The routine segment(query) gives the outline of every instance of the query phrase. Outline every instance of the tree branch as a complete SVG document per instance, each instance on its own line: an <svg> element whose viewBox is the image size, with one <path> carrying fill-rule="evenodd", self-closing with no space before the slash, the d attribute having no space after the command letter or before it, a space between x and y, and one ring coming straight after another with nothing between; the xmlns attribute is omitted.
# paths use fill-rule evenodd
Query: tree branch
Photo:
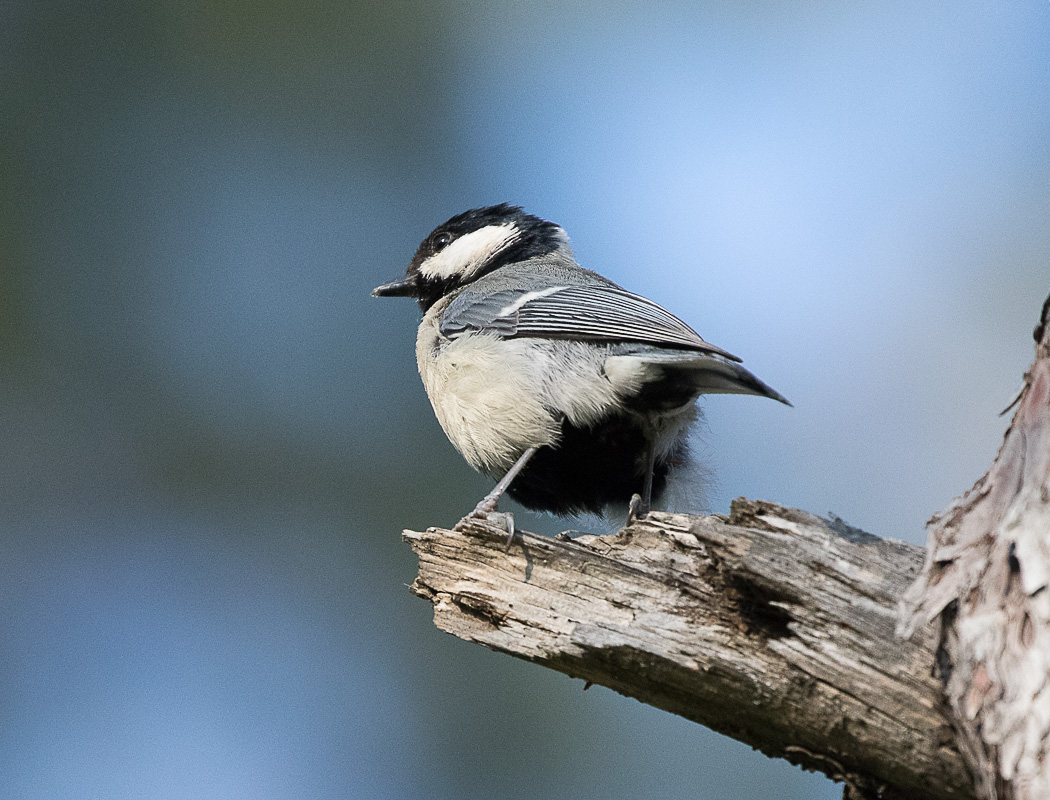
<svg viewBox="0 0 1050 800"><path fill-rule="evenodd" d="M922 567L923 549L863 533L837 519L825 520L802 511L742 499L734 502L730 516L700 517L655 513L614 535L547 538L526 534L505 554L505 533L481 524L466 524L462 529L404 533L419 557L420 569L412 590L434 604L436 626L454 635L612 689L703 724L777 757L846 782L848 796L870 798L974 798L961 756L954 748L933 669L936 641L932 625L908 641L894 636L897 602Z"/></svg>

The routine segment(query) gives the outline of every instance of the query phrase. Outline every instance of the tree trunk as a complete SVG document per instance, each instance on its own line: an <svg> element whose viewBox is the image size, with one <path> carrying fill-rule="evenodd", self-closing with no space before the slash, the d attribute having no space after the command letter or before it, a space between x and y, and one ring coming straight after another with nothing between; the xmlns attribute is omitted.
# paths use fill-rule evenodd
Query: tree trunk
<svg viewBox="0 0 1050 800"><path fill-rule="evenodd" d="M935 618L939 623L937 670L952 713L958 744L971 770L979 797L989 800L1044 800L1050 797L1048 738L1050 734L1050 507L1050 297L1035 332L1037 357L1027 374L1017 409L994 464L973 488L930 522L928 549L922 575L907 594L902 608L906 632Z"/></svg>

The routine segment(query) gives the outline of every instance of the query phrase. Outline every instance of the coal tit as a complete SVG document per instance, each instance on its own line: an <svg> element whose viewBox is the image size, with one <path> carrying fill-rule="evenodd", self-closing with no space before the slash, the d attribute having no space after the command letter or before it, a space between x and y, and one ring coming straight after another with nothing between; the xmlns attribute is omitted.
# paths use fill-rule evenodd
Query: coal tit
<svg viewBox="0 0 1050 800"><path fill-rule="evenodd" d="M632 515L646 513L665 487L670 466L684 457L688 430L698 415L695 402L700 394L724 393L761 395L790 405L786 399L743 367L737 357L703 340L694 330L660 306L577 264L564 229L509 204L470 209L439 226L421 243L402 280L377 287L372 295L415 297L424 313L417 335L416 356L425 389L444 432L471 467L500 481L468 517L490 518L503 491L528 508L561 514L600 513L609 505L631 502Z"/></svg>

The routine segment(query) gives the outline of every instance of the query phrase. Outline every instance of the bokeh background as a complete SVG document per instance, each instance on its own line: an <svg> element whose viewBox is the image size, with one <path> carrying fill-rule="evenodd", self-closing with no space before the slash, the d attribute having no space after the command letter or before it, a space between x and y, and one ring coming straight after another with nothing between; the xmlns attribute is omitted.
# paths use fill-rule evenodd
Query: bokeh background
<svg viewBox="0 0 1050 800"><path fill-rule="evenodd" d="M14 798L729 798L834 798L841 788L691 724L611 693L453 639L432 628L429 606L408 593L416 562L399 531L455 522L490 485L468 469L438 429L414 369L415 305L369 298L369 288L399 276L419 241L439 222L468 207L508 200L566 226L581 262L668 306L790 398L794 410L754 398L710 397L697 450L712 472L707 504L718 513L738 494L836 514L867 530L921 544L925 519L970 485L992 461L1032 349L1031 330L1050 285L1050 2L735 3L353 2L3 1L0 11L0 796ZM519 513L519 526L552 533L560 521Z"/></svg>

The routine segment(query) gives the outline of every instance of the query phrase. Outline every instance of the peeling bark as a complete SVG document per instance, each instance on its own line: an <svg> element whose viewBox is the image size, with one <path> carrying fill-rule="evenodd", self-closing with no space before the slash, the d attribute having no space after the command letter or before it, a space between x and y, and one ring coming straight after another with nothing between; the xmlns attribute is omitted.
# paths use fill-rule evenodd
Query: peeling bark
<svg viewBox="0 0 1050 800"><path fill-rule="evenodd" d="M1050 731L1050 528L1050 296L1035 331L1036 359L1027 374L1014 416L993 466L966 494L930 521L928 550L921 578L909 589L901 609L905 633L934 619L939 623L937 670L951 711L959 745L973 776L978 795L985 800L1043 800L1050 797L1050 768L1048 746Z"/></svg>

